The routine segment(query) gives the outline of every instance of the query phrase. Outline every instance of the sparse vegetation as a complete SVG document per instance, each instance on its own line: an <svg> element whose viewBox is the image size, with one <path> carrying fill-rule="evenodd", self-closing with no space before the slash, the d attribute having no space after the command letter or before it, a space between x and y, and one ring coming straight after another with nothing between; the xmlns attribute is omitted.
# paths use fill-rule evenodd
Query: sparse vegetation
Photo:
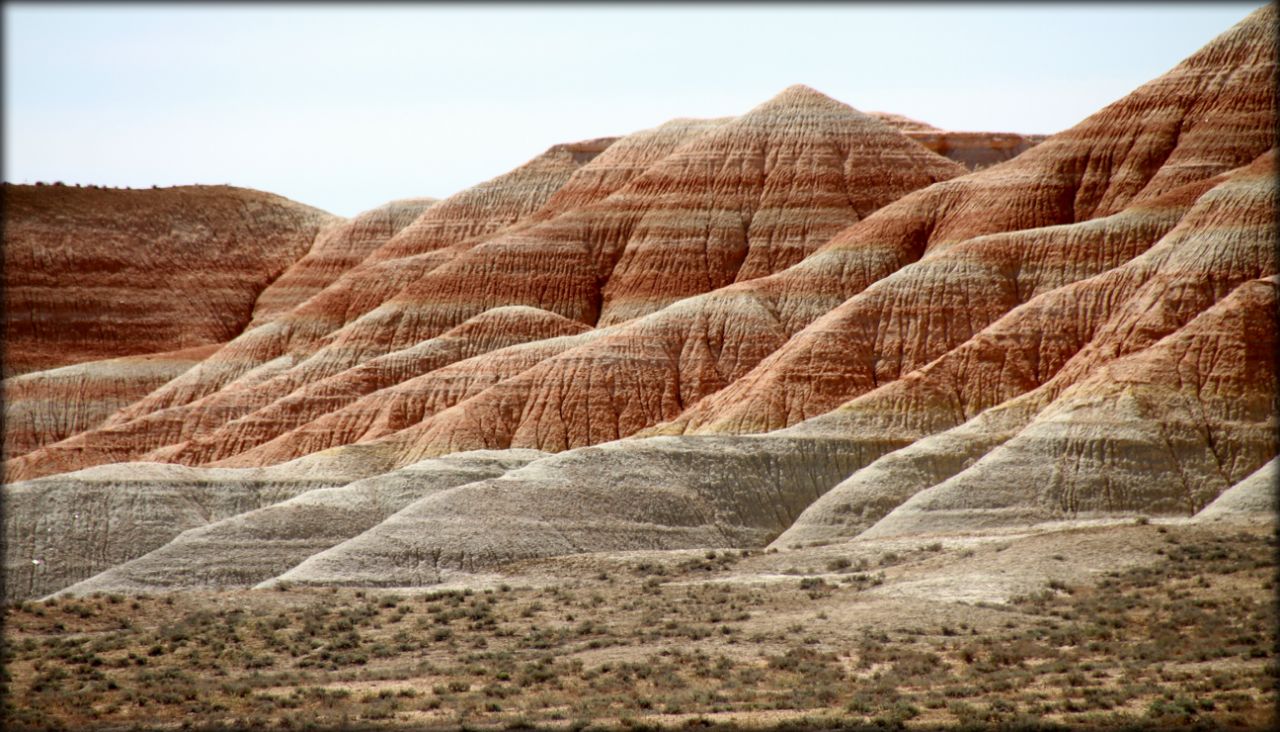
<svg viewBox="0 0 1280 732"><path fill-rule="evenodd" d="M1042 587L1005 605L976 607L944 622L915 619L849 629L847 610L885 579L865 573L866 560L843 558L819 564L814 575L770 584L727 582L743 554L709 551L592 570L557 586L394 593L333 588L132 597L106 595L28 602L7 606L5 660L10 679L5 729L177 726L187 722L279 729L446 727L622 729L780 725L801 728L863 725L880 728L952 725L964 728L1267 727L1275 704L1275 608L1267 588L1275 569L1273 540L1264 534L1216 535L1155 526L1130 529L1149 532L1162 551L1156 564L1110 572L1092 584L1047 577ZM889 572L945 551L939 544L871 559Z"/></svg>

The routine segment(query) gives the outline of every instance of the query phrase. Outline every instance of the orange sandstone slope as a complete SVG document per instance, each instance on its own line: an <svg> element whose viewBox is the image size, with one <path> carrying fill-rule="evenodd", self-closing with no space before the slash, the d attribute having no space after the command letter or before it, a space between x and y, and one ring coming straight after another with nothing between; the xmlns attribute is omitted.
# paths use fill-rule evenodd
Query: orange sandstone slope
<svg viewBox="0 0 1280 732"><path fill-rule="evenodd" d="M323 232L316 256L283 275L278 289L268 295L253 327L190 370L116 413L98 427L5 465L12 480L104 463L134 460L147 452L188 439L199 426L233 420L322 376L287 374L294 361L305 363L324 335L375 307L420 275L495 232L513 225L545 207L551 196L563 189L577 170L613 141L609 139L557 145L514 170L428 207L406 226L402 221L408 210L422 204L410 202L388 204ZM359 264L343 271L345 253L352 249L372 248ZM331 283L286 312L277 312L315 286L320 279ZM262 392L255 402L240 392L257 387ZM586 187L600 188L599 180ZM308 364L324 364L322 358Z"/></svg>
<svg viewBox="0 0 1280 732"><path fill-rule="evenodd" d="M780 273L727 287L662 309L469 398L388 440L409 460L458 450L514 446L561 450L626 436L662 420L674 420L660 432L715 425L728 432L776 429L820 413L941 356L1035 294L1092 275L1141 253L1175 224L1204 181L1250 162L1271 147L1275 119L1273 10L1265 7L1159 78L1008 163L937 184L902 198L841 232L811 256Z"/></svg>
<svg viewBox="0 0 1280 732"><path fill-rule="evenodd" d="M838 230L910 191L963 172L960 167L915 145L894 130L808 88L795 86L757 108L689 142L604 199L560 215L534 227L490 239L427 275L370 316L334 337L333 346L376 355L434 335L490 307L527 304L590 324L609 325L652 312L676 300L785 268L817 248Z"/></svg>
<svg viewBox="0 0 1280 732"><path fill-rule="evenodd" d="M836 249L893 236L908 239L928 236L925 257L832 310L730 388L690 409L662 432L695 429L749 433L783 427L822 412L936 359L1032 296L1115 266L1139 254L1170 229L1212 176L1249 163L1272 147L1277 107L1272 85L1277 69L1270 9L1264 8L1164 75L1008 163L907 196L865 224L842 233L827 248ZM902 216L896 231L868 230L871 225L901 209L921 212L917 217Z"/></svg>
<svg viewBox="0 0 1280 732"><path fill-rule="evenodd" d="M226 342L239 334L251 320L257 298L277 276L310 250L321 229L338 221L336 217L272 194L223 186L193 186L140 190L4 184L4 374L8 376L115 357L164 352Z"/></svg>
<svg viewBox="0 0 1280 732"><path fill-rule="evenodd" d="M376 351L427 336L462 314L512 303L523 303L606 325L659 309L664 304L735 280L752 280L805 256L839 229L912 188L959 172L959 168L921 149L887 126L805 87L792 87L760 107L690 142L609 197L530 228L496 237L435 271L386 306L373 318L339 334L336 340ZM612 399L626 400L647 388L659 395L656 403L636 406L626 420L602 413L598 432L545 440L545 446L562 448L622 436L664 417L683 399L696 399L728 382L705 363L691 365L684 382L692 390L663 402L661 395L680 374L670 372L670 335L653 339L638 322L630 336L601 339L600 351L615 370L577 398L557 398L533 407L534 395L523 402L539 411L555 412L561 402L575 414ZM521 424L505 418L490 424L494 430L519 429ZM583 374L558 378L562 392ZM651 361L660 360L651 373L640 360ZM695 347L687 355L699 360L704 354ZM503 413L520 413L521 407L507 405ZM777 346L776 334L760 342ZM741 335L748 336L755 320L748 322ZM748 357L753 365L766 351ZM626 353L610 352L615 343ZM595 393L606 388L613 396Z"/></svg>
<svg viewBox="0 0 1280 732"><path fill-rule="evenodd" d="M889 128L806 87L792 87L760 107L695 139L607 198L540 224L496 237L435 271L379 311L379 322L362 322L334 339L374 349L387 348L382 341L391 331L394 345L427 335L462 313L523 302L589 321L602 306L601 324L637 312L737 279L751 279L803 256L836 230L913 187L958 172L958 168L916 146ZM609 439L664 417L665 412L645 410L633 425L606 418L599 423ZM638 371L623 368L612 388L625 397ZM278 455L297 454L277 442ZM601 270L608 276L607 285L599 287ZM685 273L687 281L661 273ZM395 392L373 395L394 400ZM214 459L217 453L202 452L201 457Z"/></svg>

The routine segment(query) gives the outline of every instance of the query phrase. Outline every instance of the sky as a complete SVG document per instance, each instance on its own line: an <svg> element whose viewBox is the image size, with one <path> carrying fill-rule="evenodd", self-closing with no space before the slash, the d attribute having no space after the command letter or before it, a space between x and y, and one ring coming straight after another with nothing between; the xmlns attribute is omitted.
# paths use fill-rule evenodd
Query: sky
<svg viewBox="0 0 1280 732"><path fill-rule="evenodd" d="M1169 68L1264 3L1089 3L725 5L621 4L410 5L4 3L4 180L23 184L39 181L138 187L223 183L265 190L345 216L412 195L444 197L512 169L556 143L633 132L674 118L740 115L794 83L804 83L858 109L897 112L947 129L1050 133L1065 129Z"/></svg>

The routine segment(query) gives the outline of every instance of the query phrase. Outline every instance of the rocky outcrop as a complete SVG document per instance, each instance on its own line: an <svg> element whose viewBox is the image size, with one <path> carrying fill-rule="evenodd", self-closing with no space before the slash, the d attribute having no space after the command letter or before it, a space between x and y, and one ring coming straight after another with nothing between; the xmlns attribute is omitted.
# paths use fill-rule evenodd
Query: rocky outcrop
<svg viewBox="0 0 1280 732"><path fill-rule="evenodd" d="M1013 158L1047 139L1047 135L1004 132L974 132L946 131L924 122L896 114L883 112L870 112L869 114L903 132L912 139L938 154L948 158L972 170L984 168Z"/></svg>
<svg viewBox="0 0 1280 732"><path fill-rule="evenodd" d="M282 272L310 250L320 231L338 219L321 211L267 193L224 186L192 186L142 190L4 184L4 372L6 377L79 363L131 355L152 354L226 342L239 334L250 320L257 297Z"/></svg>

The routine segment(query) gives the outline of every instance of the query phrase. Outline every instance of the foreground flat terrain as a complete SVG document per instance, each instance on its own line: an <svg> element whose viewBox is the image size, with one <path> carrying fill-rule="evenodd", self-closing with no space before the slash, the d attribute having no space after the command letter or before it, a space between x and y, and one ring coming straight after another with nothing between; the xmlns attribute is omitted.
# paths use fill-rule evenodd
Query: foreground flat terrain
<svg viewBox="0 0 1280 732"><path fill-rule="evenodd" d="M53 598L6 607L7 729L183 728L213 726L286 729L375 728L545 728L935 726L1268 728L1275 722L1275 534L1270 526L1223 527L1137 522L941 540L858 541L779 552L703 551L611 553L525 562L460 585L402 591L280 587L268 590Z"/></svg>

